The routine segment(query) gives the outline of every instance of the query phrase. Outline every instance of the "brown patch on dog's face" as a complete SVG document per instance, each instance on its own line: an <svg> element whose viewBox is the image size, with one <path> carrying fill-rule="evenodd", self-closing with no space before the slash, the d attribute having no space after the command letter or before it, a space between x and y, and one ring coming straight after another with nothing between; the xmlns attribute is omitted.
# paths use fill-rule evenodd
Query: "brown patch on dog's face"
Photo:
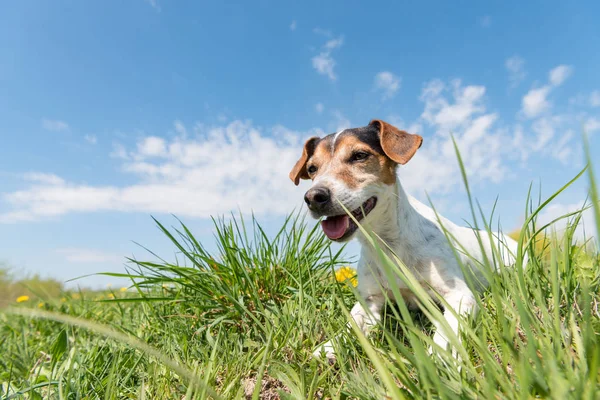
<svg viewBox="0 0 600 400"><path fill-rule="evenodd" d="M306 142L302 156L290 174L290 178L298 185L299 179L310 179L314 180L325 175L329 178L343 182L349 188L359 188L375 182L381 182L391 186L396 180L396 168L398 164L405 164L410 160L422 143L422 138L418 135L410 134L380 120L374 120L366 127L347 129L335 134L331 134L321 139L315 137L310 139Z"/></svg>
<svg viewBox="0 0 600 400"><path fill-rule="evenodd" d="M396 180L395 168L396 164L384 154L379 145L372 145L379 140L376 136L371 142L363 140L360 136L353 134L352 130L348 130L336 138L331 134L319 142L312 156L307 163L307 170L309 178L313 180L325 174L333 179L343 182L348 188L355 189L376 182L382 182L386 184L393 184Z"/></svg>
<svg viewBox="0 0 600 400"><path fill-rule="evenodd" d="M289 176L296 186L299 184L300 179L310 179L306 169L306 165L310 157L312 157L316 145L320 139L317 137L312 137L307 140L304 146L302 155L290 172Z"/></svg>

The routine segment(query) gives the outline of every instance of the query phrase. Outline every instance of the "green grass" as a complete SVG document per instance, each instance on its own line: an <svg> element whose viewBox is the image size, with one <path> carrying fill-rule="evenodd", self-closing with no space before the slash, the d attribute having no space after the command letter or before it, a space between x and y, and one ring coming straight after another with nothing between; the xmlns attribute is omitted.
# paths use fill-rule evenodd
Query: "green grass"
<svg viewBox="0 0 600 400"><path fill-rule="evenodd" d="M547 203L535 208L529 198L526 207L528 218L518 237L530 263L524 271L521 264L491 276L491 285L478 299L481 312L463 322L462 343L453 338L460 360L440 348L434 357L426 352L432 342L429 318L440 318L439 310L424 295L402 263L381 253L388 275L401 274L422 300L422 312L409 312L402 303L388 308L383 322L367 339L356 331L345 332L349 309L356 300L352 286L334 281L334 269L348 264L341 253L334 253L317 226L292 215L275 237L268 237L254 218L247 226L243 217L215 220L216 253L210 253L182 223L173 229L156 222L178 253L178 262L130 260L130 290L107 293L65 293L42 303L32 300L5 308L0 315L0 398L102 399L307 398L411 399L436 398L527 399L531 398L600 399L600 262L596 248L575 241L573 236L580 214L569 215L568 229L560 236L544 236L535 218ZM341 332L337 362L333 365L310 357L315 346ZM490 228L490 223L473 205L473 217L480 227ZM598 208L598 195L589 169L592 205ZM384 246L373 236L373 246Z"/></svg>
<svg viewBox="0 0 600 400"><path fill-rule="evenodd" d="M63 287L61 283L56 280L49 278L41 278L40 276L18 277L7 267L0 264L0 308L8 305L14 302L19 296L26 296L32 301L40 301L57 297L61 294Z"/></svg>

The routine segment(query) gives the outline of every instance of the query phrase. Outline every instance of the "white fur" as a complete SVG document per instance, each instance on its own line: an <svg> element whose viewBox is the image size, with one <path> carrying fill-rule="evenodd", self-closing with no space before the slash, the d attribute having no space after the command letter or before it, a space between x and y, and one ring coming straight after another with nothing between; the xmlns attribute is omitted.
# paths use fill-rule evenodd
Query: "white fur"
<svg viewBox="0 0 600 400"><path fill-rule="evenodd" d="M381 183L370 184L361 189L351 190L338 183L331 185L333 196L351 210L372 196L377 196L377 205L360 223L381 238L422 284L423 288L432 295L434 291L443 296L445 302L459 314L475 312L476 303L474 293L470 289L448 241L433 210L405 193L398 179L395 184L389 185ZM358 302L351 311L352 318L365 334L379 321L386 296L392 298L380 259L364 234L359 230L355 234L361 244L361 256L357 268L359 293L365 300L365 307ZM475 276L482 281L484 288L487 284L470 258L462 253L462 249L479 262L484 263L484 258L475 231L469 228L459 226L440 216L443 227L456 239L455 247L459 250L462 263L475 272ZM507 266L514 264L518 244L506 235L495 236L494 243L502 258L496 264ZM448 339L439 322L433 321L436 328L433 340L439 346L446 348ZM454 335L459 333L459 322L452 311L446 309L443 314ZM399 277L395 280L406 303L414 304L414 296ZM335 357L333 343L329 341L316 350L315 355L325 353L330 360ZM494 260L488 232L480 232L486 256ZM319 177L319 184L334 183L325 175Z"/></svg>
<svg viewBox="0 0 600 400"><path fill-rule="evenodd" d="M335 144L340 134L344 132L345 130L346 129L341 129L343 130L338 131L335 135L332 142L332 151L335 147Z"/></svg>

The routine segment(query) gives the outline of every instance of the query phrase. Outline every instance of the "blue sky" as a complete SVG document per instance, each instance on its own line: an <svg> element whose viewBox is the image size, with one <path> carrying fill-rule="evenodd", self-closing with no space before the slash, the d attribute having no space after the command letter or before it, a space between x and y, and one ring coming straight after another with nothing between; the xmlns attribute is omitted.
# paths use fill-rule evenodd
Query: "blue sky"
<svg viewBox="0 0 600 400"><path fill-rule="evenodd" d="M458 223L469 215L449 136L455 134L465 158L475 194L488 213L499 195L498 210L505 231L519 226L528 185L533 181L547 195L564 184L582 168L581 131L587 129L595 158L600 152L600 101L599 2L382 2L375 6L355 1L287 2L264 1L210 2L151 0L86 2L59 0L3 3L0 7L0 198L0 259L22 272L54 276L63 280L94 272L122 270L123 256L147 257L134 240L171 259L175 251L155 227L150 214L169 225L175 222L171 214L181 217L210 248L213 241L210 217L238 209L248 214L252 209L269 230L274 230L293 207L301 207L305 186L295 187L286 177L307 137L365 124L378 117L425 137L417 156L400 171L401 181L409 193L425 200L425 190L444 214ZM561 196L543 217L548 219L582 205L588 188L583 180ZM94 277L79 282L88 285L103 285L110 280Z"/></svg>

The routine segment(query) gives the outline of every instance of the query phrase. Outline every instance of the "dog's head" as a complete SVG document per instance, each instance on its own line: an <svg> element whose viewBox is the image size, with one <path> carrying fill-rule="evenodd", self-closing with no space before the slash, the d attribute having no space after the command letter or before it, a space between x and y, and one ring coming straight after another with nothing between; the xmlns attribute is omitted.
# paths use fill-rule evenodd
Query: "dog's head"
<svg viewBox="0 0 600 400"><path fill-rule="evenodd" d="M305 143L302 155L290 173L290 179L298 186L300 179L311 179L313 184L303 197L314 218L328 217L321 222L325 234L332 240L343 241L351 239L358 228L356 224L348 215L344 207L359 221L369 218L377 214L378 199L390 196L396 180L396 168L398 164L406 164L413 156L422 143L422 136L405 132L381 120L372 120L367 127L347 129L323 138L312 137Z"/></svg>

